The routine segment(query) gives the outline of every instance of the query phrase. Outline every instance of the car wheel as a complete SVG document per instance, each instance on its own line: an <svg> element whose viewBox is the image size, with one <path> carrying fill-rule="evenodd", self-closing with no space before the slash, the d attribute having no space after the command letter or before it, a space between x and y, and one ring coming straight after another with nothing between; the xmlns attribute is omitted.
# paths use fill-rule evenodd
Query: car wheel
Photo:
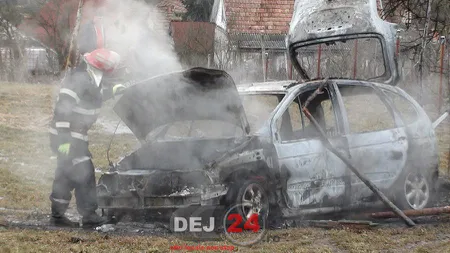
<svg viewBox="0 0 450 253"><path fill-rule="evenodd" d="M267 192L261 181L251 180L246 180L241 186L236 197L237 212L240 214L244 221L250 218L252 214L257 214L260 222L266 222L269 212L269 200Z"/></svg>
<svg viewBox="0 0 450 253"><path fill-rule="evenodd" d="M103 213L103 217L104 215L109 221L113 223L117 223L121 221L124 217L125 216L125 212L121 210L117 209L104 209L102 213Z"/></svg>
<svg viewBox="0 0 450 253"><path fill-rule="evenodd" d="M397 191L397 197L399 208L406 210L409 209L419 210L431 206L433 203L433 199L434 189L431 176L427 175L422 172L414 171L407 171L403 173L400 179Z"/></svg>

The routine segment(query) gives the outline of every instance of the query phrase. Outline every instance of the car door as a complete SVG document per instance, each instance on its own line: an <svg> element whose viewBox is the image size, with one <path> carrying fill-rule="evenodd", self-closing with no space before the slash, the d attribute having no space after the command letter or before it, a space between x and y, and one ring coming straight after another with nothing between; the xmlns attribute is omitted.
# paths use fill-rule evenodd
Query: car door
<svg viewBox="0 0 450 253"><path fill-rule="evenodd" d="M338 162L330 165L330 154L323 144L319 135L309 120L305 117L301 111L301 105L314 90L314 89L300 91L294 95L289 96L283 102L283 104L275 115L272 126L272 130L274 137L274 144L278 158L278 166L283 177L284 181L284 188L283 192L289 208L297 208L310 205L320 206L327 206L334 205L333 200L338 199L344 195L344 185L342 177L345 173L346 168L344 164ZM312 112L324 125L328 134L338 136L338 132L340 128L332 124L337 124L333 103L329 94L329 88L322 95L323 101L317 100L313 100Z"/></svg>
<svg viewBox="0 0 450 253"><path fill-rule="evenodd" d="M408 144L406 132L403 123L382 94L373 86L367 83L349 84L339 83L337 93L339 102L342 108L342 114L345 120L344 125L350 158L354 166L378 187L381 189L388 189L394 182L397 177L401 172L406 163ZM352 202L362 200L372 195L370 189L358 178L352 172L351 177L351 184Z"/></svg>

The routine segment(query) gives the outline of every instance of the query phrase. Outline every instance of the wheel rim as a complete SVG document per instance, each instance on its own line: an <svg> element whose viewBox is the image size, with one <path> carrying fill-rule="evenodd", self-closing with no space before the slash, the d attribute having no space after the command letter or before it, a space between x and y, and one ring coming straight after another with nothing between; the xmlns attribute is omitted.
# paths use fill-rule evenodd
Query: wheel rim
<svg viewBox="0 0 450 253"><path fill-rule="evenodd" d="M419 173L410 173L406 178L404 187L404 191L407 203L413 209L420 209L424 208L427 204L429 200L430 196L430 192L428 183L425 177Z"/></svg>
<svg viewBox="0 0 450 253"><path fill-rule="evenodd" d="M260 215L267 207L267 199L264 191L259 185L255 184L250 184L245 190L243 195L242 198L242 213L245 218L248 219L250 218L252 214L258 214L258 218Z"/></svg>

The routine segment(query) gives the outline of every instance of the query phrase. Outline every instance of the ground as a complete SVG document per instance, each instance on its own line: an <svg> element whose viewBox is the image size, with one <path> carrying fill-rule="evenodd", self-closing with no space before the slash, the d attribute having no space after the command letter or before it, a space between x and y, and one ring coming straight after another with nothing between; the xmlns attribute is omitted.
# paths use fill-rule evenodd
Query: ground
<svg viewBox="0 0 450 253"><path fill-rule="evenodd" d="M9 84L0 84L0 252L121 252L125 251L138 252L169 252L171 247L178 245L201 245L205 246L218 245L233 245L223 240L200 242L190 239L177 237L169 233L164 224L151 223L141 224L130 223L118 224L113 233L104 233L91 230L75 229L71 230L51 228L46 225L50 203L48 199L55 166L55 160L48 146L47 125L52 113L52 106L58 87L49 85ZM382 224L376 228L358 230L346 228L325 229L300 225L278 230L271 230L269 235L278 237L280 242L264 242L256 245L251 248L235 247L239 252L407 252L450 252L450 217L442 215L412 229L407 228L400 222ZM111 101L103 111L101 119L90 134L91 146L95 165L100 168L105 168L108 164L106 154L117 120L110 110ZM119 126L117 135L111 145L110 160L115 161L138 146L137 142L124 126ZM441 158L440 171L445 179L448 175L448 162L450 139L450 119L437 129ZM430 118L435 119L437 114L430 110ZM442 197L447 199L449 194L445 192ZM72 208L70 214L77 214Z"/></svg>

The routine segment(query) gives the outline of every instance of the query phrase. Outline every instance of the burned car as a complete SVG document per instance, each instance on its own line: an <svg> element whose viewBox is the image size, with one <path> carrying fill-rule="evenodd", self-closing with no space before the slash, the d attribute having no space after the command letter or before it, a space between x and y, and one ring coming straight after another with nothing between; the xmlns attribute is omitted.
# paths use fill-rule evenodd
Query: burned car
<svg viewBox="0 0 450 253"><path fill-rule="evenodd" d="M344 1L313 1L297 0L288 38L291 60L303 80L257 83L236 86L232 78L224 71L200 68L195 68L153 78L130 87L118 101L114 110L142 143L140 148L123 159L101 176L98 185L99 208L110 210L139 210L173 209L194 206L225 205L241 204L240 213L246 217L256 213L275 213L290 217L313 213L326 213L375 205L379 199L369 189L337 156L327 149L318 130L303 113L302 108L307 100L321 85L325 88L306 106L319 124L332 144L347 156L356 168L403 209L421 209L432 204L435 186L438 176L438 156L436 139L432 123L420 105L410 96L395 85L398 77L393 45L395 33L394 26L379 19L376 15L376 4L374 0ZM329 23L327 17L340 23Z"/></svg>
<svg viewBox="0 0 450 253"><path fill-rule="evenodd" d="M317 131L302 112L301 107L306 100L324 81L320 80L303 83L291 82L262 83L235 87L231 77L222 71L197 68L152 79L128 90L115 106L115 110L142 143L142 147L123 159L100 178L98 188L99 208L111 210L138 209L173 209L195 205L244 204L250 208L241 211L247 216L268 207L281 211L284 216L294 216L313 211L323 213L361 206L377 201L372 192L354 175L349 170L343 162L325 147ZM323 92L312 101L308 108L324 129L333 145L344 151L361 171L382 190L394 198L402 208L422 209L432 203L433 190L437 177L438 160L436 142L431 121L413 98L397 87L364 81L336 79L328 81Z"/></svg>

